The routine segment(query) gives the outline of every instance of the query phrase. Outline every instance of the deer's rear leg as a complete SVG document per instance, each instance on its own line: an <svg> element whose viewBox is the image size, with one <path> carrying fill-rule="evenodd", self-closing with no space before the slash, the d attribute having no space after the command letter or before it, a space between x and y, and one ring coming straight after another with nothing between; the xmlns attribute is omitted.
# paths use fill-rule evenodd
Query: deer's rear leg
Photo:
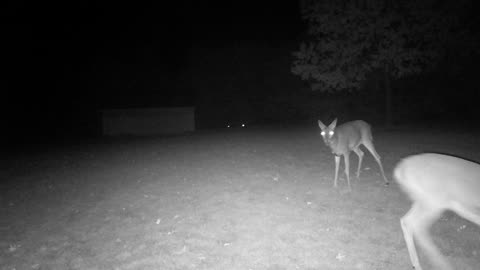
<svg viewBox="0 0 480 270"><path fill-rule="evenodd" d="M376 161L379 166L381 173L385 183L385 185L389 185L389 182L386 176L385 175L383 167L380 156L379 155L376 151L374 146L372 142L371 141L367 141L365 142L364 143L365 147L369 150L374 157Z"/></svg>

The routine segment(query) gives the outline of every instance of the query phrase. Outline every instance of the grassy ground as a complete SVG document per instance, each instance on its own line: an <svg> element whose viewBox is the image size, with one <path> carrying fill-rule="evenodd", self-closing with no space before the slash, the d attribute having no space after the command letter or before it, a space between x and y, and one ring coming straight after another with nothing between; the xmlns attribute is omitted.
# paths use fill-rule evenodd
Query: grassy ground
<svg viewBox="0 0 480 270"><path fill-rule="evenodd" d="M223 130L197 133L177 137L103 141L25 156L3 157L0 173L1 183L0 269L119 269L266 269L270 270L297 269L411 269L398 219L409 209L410 203L394 182L386 188L371 154L367 154L360 179L352 179L353 192L348 192L343 175L338 188L333 188L333 158L315 128ZM390 179L393 167L403 156L426 151L445 152L480 161L478 133L433 131L374 130L375 145L382 158L387 175ZM480 265L480 228L448 212L433 228L434 240L457 269L477 269ZM352 173L356 168L356 156L352 155ZM422 257L422 264L428 269L428 262Z"/></svg>

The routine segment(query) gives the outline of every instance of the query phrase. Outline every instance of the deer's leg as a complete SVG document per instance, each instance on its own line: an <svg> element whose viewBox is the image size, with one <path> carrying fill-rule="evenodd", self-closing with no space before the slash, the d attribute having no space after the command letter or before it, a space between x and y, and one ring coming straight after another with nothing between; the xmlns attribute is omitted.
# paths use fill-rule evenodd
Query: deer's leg
<svg viewBox="0 0 480 270"><path fill-rule="evenodd" d="M421 270L421 268L415 246L415 242L424 250L430 261L436 265L441 269L448 270L452 269L450 265L443 256L433 242L429 233L432 224L439 218L443 211L443 209L439 209L438 207L430 205L426 205L418 203L414 203L412 207L405 216L401 218L401 225L404 236L412 265L417 270Z"/></svg>
<svg viewBox="0 0 480 270"><path fill-rule="evenodd" d="M335 155L335 169L334 184L335 189L337 186L338 175L340 162L340 156Z"/></svg>
<svg viewBox="0 0 480 270"><path fill-rule="evenodd" d="M344 156L345 166L345 172L347 180L348 185L348 189L351 190L350 180L349 173L349 158L350 152L346 152L343 156Z"/></svg>
<svg viewBox="0 0 480 270"><path fill-rule="evenodd" d="M414 204L410 209L400 220L401 227L406 244L410 259L413 269L420 270L422 270L421 266L420 266L418 257L415 245L413 236L413 232L410 227L410 223L409 221L415 218L415 214L417 206L417 205Z"/></svg>
<svg viewBox="0 0 480 270"><path fill-rule="evenodd" d="M365 141L367 142L363 142L363 143L365 146L371 153L374 157L376 161L379 166L381 173L385 183L386 186L387 184L388 186L389 182L385 175L382 163L381 164L381 159L378 153L377 153L373 144L372 141Z"/></svg>
<svg viewBox="0 0 480 270"><path fill-rule="evenodd" d="M362 150L358 147L354 149L354 152L357 154L358 158L358 165L356 175L357 178L359 178L362 162L364 154Z"/></svg>

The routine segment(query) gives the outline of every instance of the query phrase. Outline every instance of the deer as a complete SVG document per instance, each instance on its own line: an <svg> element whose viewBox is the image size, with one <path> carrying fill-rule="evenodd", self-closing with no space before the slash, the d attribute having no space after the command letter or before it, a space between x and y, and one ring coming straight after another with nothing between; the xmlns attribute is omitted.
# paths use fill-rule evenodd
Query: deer
<svg viewBox="0 0 480 270"><path fill-rule="evenodd" d="M417 253L415 243L424 250L427 257L437 269L449 270L453 269L451 265L443 256L432 240L429 231L434 222L438 220L444 211L449 210L479 226L480 226L480 189L480 164L468 160L453 156L435 153L425 153L407 157L400 161L394 169L394 178L401 188L412 201L411 207L408 211L400 220L401 227L413 269L422 270Z"/></svg>
<svg viewBox="0 0 480 270"><path fill-rule="evenodd" d="M364 154L360 147L363 144L373 156L378 164L386 187L389 185L389 181L385 175L380 156L375 149L370 125L366 122L362 120L357 120L345 123L337 126L337 119L334 119L332 123L327 126L318 119L318 124L321 130L321 135L326 146L328 146L335 157L335 166L334 187L337 188L338 173L341 157L342 155L344 157L345 171L349 190L351 190L349 167L349 158L351 151L355 152L358 157L358 165L356 175L357 179L359 177Z"/></svg>

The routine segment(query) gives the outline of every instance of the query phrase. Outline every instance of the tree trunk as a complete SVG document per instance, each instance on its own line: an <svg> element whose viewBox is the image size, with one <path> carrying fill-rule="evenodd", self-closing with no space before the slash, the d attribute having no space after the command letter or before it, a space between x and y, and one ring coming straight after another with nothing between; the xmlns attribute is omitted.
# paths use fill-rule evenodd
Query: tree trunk
<svg viewBox="0 0 480 270"><path fill-rule="evenodd" d="M387 63L384 68L384 73L385 93L385 112L386 116L385 119L385 123L386 127L391 127L393 124L393 111L392 113L393 107L392 93L391 82L389 72L389 66Z"/></svg>

